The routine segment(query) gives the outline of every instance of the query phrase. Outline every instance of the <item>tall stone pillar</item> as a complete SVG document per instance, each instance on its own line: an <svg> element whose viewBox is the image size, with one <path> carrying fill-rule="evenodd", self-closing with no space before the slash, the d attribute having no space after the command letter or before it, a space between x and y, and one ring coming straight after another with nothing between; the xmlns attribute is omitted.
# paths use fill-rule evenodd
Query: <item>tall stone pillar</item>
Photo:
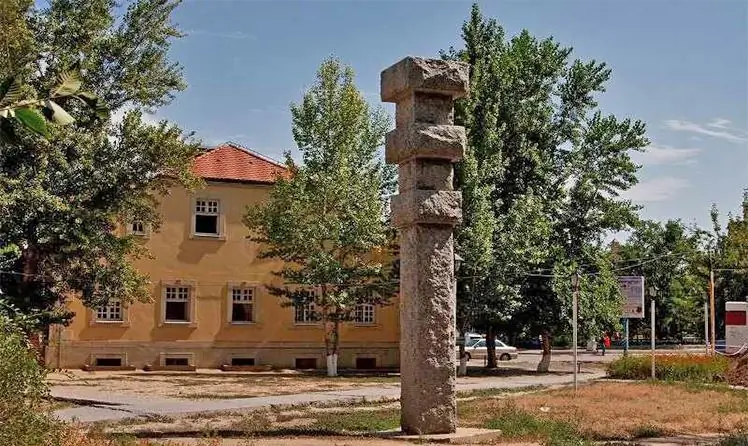
<svg viewBox="0 0 748 446"><path fill-rule="evenodd" d="M392 201L392 221L400 232L400 316L401 332L400 351L402 431L409 434L433 434L456 432L455 382L456 378L454 255L453 228L461 219L461 192L453 190L453 163L463 158L466 142L465 128L453 125L453 100L465 95L468 90L468 65L457 62L407 57L381 73L381 100L396 103L396 128L386 135L386 163L399 165L399 193Z"/></svg>

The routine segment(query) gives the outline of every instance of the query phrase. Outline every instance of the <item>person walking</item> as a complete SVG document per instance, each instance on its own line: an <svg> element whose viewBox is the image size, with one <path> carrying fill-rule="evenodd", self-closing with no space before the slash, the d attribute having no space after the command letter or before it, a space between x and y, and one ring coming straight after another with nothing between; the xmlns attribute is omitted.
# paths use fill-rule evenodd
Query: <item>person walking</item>
<svg viewBox="0 0 748 446"><path fill-rule="evenodd" d="M602 348L602 356L605 356L606 350L610 348L611 344L611 342L610 338L607 333L603 333L603 336L601 340Z"/></svg>

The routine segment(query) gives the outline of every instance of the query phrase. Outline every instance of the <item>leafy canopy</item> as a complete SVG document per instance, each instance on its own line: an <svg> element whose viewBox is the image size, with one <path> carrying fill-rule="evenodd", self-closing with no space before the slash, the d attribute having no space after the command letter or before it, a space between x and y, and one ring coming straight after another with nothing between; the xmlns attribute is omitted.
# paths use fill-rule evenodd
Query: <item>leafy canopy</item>
<svg viewBox="0 0 748 446"><path fill-rule="evenodd" d="M113 0L51 0L45 9L36 9L30 1L12 0L2 20L7 24L0 33L15 43L0 53L0 79L14 78L27 98L44 97L45 92L60 99L65 114L52 105L53 111L76 121L51 119L48 138L41 138L38 133L16 121L7 120L17 138L0 140L0 245L2 250L0 283L4 298L21 311L46 313L40 324L68 320L71 316L57 306L71 294L79 294L87 305L96 306L113 299L148 299L147 280L130 265L133 258L146 253L134 239L117 233L119 225L135 220L158 227L157 198L176 182L190 186L196 183L189 169L198 148L181 129L164 121L154 126L143 123L141 110L165 105L184 85L180 66L167 58L171 41L180 34L169 19L179 2L171 0L139 0L130 2L123 15L116 15L117 6ZM121 120L89 112L88 93L80 93L81 84L108 107L124 116ZM81 76L70 77L71 69Z"/></svg>
<svg viewBox="0 0 748 446"><path fill-rule="evenodd" d="M277 272L285 286L270 289L273 293L286 299L292 304L300 304L312 298L317 307L316 317L326 322L340 322L355 318L355 305L363 303L384 304L394 291L389 276L388 249L391 241L386 221L386 197L391 192L392 172L382 161L378 152L390 121L381 110L372 110L354 84L353 71L334 59L328 59L320 67L315 84L305 95L301 103L292 105L293 133L301 154L301 163L297 164L290 155L286 154L287 177L278 179L265 205L249 210L244 222L253 233L252 240L263 245L262 257L280 259L287 263ZM314 297L298 290L318 290Z"/></svg>

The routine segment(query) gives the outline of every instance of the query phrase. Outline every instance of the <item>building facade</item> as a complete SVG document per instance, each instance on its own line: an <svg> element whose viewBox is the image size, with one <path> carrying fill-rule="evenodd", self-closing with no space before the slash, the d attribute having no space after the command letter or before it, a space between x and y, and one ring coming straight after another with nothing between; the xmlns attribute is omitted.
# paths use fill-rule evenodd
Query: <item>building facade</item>
<svg viewBox="0 0 748 446"><path fill-rule="evenodd" d="M249 233L242 223L247 207L262 203L267 197L276 175L283 172L283 166L236 145L225 144L196 157L194 171L205 180L205 187L192 192L176 186L160 202L162 224L157 232L136 221L126 229L149 248L152 257L136 260L136 267L151 278L152 302L126 304L114 301L99 309L85 309L80 300L71 299L68 305L77 314L70 325L51 327L46 354L47 366L53 368L216 368L224 366L269 366L291 368L322 368L325 363L323 326L310 318L313 309L307 306L288 307L281 298L269 294L264 285L281 285L272 272L281 266L280 261L259 258L260 246L247 240ZM342 324L339 363L340 368L367 368L394 367L398 365L399 322L396 297L389 306L362 306L356 309L356 321Z"/></svg>

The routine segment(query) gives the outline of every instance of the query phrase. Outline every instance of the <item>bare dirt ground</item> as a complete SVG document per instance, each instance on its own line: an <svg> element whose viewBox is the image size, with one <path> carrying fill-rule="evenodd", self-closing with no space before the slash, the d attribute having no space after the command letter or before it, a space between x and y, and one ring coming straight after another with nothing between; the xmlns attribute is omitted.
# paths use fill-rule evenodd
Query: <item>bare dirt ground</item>
<svg viewBox="0 0 748 446"><path fill-rule="evenodd" d="M324 376L303 374L292 372L273 374L243 374L214 372L179 374L175 373L115 372L93 372L71 371L63 373L50 373L47 378L48 385L72 388L91 388L125 394L160 396L193 399L206 399L241 398L302 393L320 391L343 390L367 386L399 383L399 376L360 376L329 378Z"/></svg>
<svg viewBox="0 0 748 446"><path fill-rule="evenodd" d="M601 440L628 440L651 437L712 435L745 432L748 425L748 392L721 387L699 385L648 383L598 382L580 387L576 395L571 388L486 394L460 398L458 402L458 419L461 427L502 429L504 436L492 444L533 444L546 441L548 435L557 435L547 429L555 425L557 429L574 432L582 438ZM172 444L227 445L325 444L385 446L391 444L391 440L340 435L327 438L332 433L383 431L396 428L399 423L399 402L384 404L373 404L319 408L309 407L292 410L275 410L198 414L172 419L133 420L99 425L98 429L126 434L141 432L221 433L234 432L225 436L235 439L216 440L178 439L171 437ZM166 441L167 435L158 442Z"/></svg>

